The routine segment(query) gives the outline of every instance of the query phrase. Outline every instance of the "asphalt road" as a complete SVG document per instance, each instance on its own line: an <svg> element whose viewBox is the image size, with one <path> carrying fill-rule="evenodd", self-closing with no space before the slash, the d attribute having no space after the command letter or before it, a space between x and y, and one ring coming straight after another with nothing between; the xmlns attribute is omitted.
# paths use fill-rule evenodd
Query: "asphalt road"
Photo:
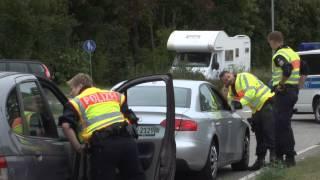
<svg viewBox="0 0 320 180"><path fill-rule="evenodd" d="M294 115L292 122L292 125L294 133L296 144L295 148L298 153L305 149L320 142L320 124L314 122L314 115ZM249 171L232 171L230 165L218 170L218 180L236 180L246 176L253 172ZM255 161L255 149L256 143L254 134L251 134L250 149L250 161L249 166ZM200 179L196 175L183 173L178 173L176 179L177 180L195 180ZM268 160L268 158L265 159ZM303 155L298 155L301 156Z"/></svg>

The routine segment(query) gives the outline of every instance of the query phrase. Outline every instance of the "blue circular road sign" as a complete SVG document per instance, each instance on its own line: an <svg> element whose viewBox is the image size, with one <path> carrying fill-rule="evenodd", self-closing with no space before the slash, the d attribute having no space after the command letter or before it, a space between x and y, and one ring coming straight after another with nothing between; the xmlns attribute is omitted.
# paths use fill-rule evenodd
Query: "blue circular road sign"
<svg viewBox="0 0 320 180"><path fill-rule="evenodd" d="M96 47L96 43L92 40L86 40L83 44L83 48L86 52L91 53L95 51Z"/></svg>

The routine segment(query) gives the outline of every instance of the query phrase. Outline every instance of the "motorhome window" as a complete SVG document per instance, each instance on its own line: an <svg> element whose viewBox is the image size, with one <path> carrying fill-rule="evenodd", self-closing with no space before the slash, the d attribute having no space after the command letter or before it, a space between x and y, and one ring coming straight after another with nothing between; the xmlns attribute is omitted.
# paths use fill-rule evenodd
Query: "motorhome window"
<svg viewBox="0 0 320 180"><path fill-rule="evenodd" d="M236 51L235 56L238 57L239 57L239 48L236 48Z"/></svg>
<svg viewBox="0 0 320 180"><path fill-rule="evenodd" d="M233 59L234 55L232 54L234 54L233 51L234 50L226 50L225 53L225 61L233 61Z"/></svg>
<svg viewBox="0 0 320 180"><path fill-rule="evenodd" d="M174 64L175 66L182 65L189 67L208 67L210 64L211 53L191 53L187 52L189 53L180 53L178 54L178 58L179 60Z"/></svg>
<svg viewBox="0 0 320 180"><path fill-rule="evenodd" d="M249 48L245 48L245 53L249 53Z"/></svg>
<svg viewBox="0 0 320 180"><path fill-rule="evenodd" d="M301 59L301 60L305 61L309 68L309 75L316 75L320 74L320 54L310 54L306 55L300 55Z"/></svg>

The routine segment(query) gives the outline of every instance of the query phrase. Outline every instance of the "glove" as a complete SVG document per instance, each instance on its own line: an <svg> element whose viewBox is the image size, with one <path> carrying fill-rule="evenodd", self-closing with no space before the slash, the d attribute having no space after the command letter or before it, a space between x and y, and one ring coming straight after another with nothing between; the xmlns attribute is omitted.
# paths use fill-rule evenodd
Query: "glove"
<svg viewBox="0 0 320 180"><path fill-rule="evenodd" d="M126 129L130 136L136 139L138 139L139 136L137 130L137 124L128 124L126 127Z"/></svg>
<svg viewBox="0 0 320 180"><path fill-rule="evenodd" d="M255 127L254 120L251 116L251 118L247 118L247 120L251 127L251 131L254 132L255 132Z"/></svg>
<svg viewBox="0 0 320 180"><path fill-rule="evenodd" d="M286 87L282 84L277 84L279 85L275 86L275 93L277 94L281 94L286 92Z"/></svg>
<svg viewBox="0 0 320 180"><path fill-rule="evenodd" d="M129 109L124 112L124 116L129 120L131 124L136 124L134 125L138 124L139 119L131 109Z"/></svg>

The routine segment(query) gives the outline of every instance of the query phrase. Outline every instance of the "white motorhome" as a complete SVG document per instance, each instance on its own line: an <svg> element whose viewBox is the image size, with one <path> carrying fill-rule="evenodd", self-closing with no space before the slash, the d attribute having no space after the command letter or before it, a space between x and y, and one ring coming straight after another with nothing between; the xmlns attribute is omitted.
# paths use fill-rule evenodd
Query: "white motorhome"
<svg viewBox="0 0 320 180"><path fill-rule="evenodd" d="M302 61L305 61L309 68L309 74L306 79L304 83L304 87L300 89L299 93L298 100L295 106L295 113L314 113L316 122L320 122L320 49L316 50L312 50L302 51L296 52L299 54Z"/></svg>
<svg viewBox="0 0 320 180"><path fill-rule="evenodd" d="M182 66L186 68L188 71L201 73L208 79L217 79L220 72L224 70L239 71L250 71L251 53L251 45L250 38L245 35L238 35L230 37L223 31L173 31L170 36L167 43L167 49L176 52L176 55L172 67L172 71Z"/></svg>

